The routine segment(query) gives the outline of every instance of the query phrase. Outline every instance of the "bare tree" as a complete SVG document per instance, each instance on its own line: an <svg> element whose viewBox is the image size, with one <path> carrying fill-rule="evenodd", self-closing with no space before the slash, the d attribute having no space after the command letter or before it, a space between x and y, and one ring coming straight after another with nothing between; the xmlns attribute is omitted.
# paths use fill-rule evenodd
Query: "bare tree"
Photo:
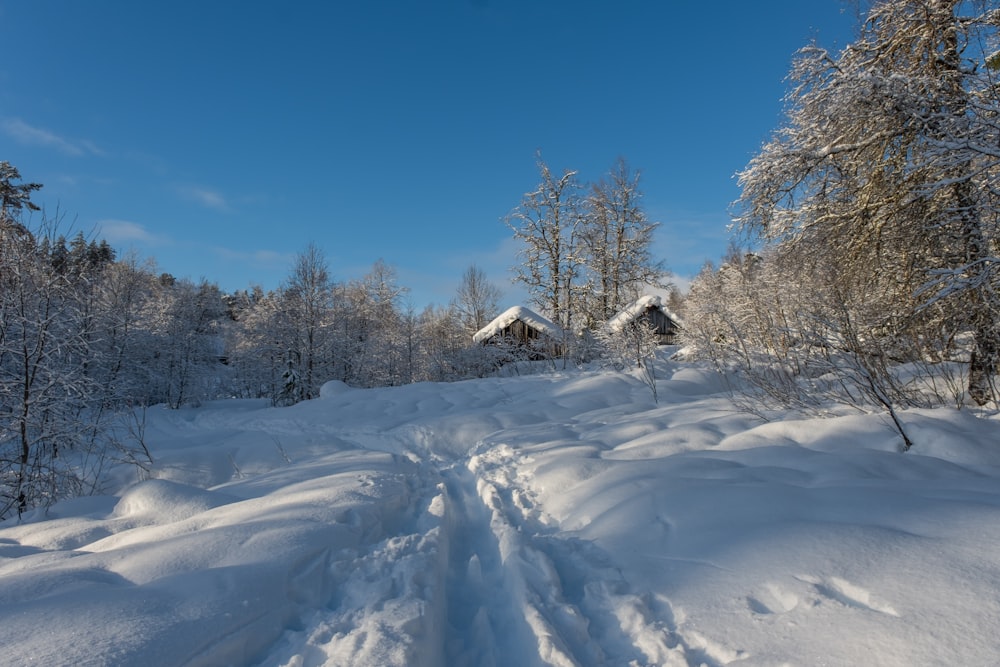
<svg viewBox="0 0 1000 667"><path fill-rule="evenodd" d="M659 348L659 336L650 322L643 318L638 318L615 326L606 325L597 330L596 337L601 346L603 361L617 370L626 370L634 364L642 380L650 389L654 402L658 402L655 366L656 360L656 353Z"/></svg>
<svg viewBox="0 0 1000 667"><path fill-rule="evenodd" d="M641 205L640 174L631 170L624 158L619 159L606 177L592 186L591 193L586 200L586 210L580 236L582 243L581 256L588 273L586 296L588 326L595 329L606 322L639 296L642 289L649 286L663 286L664 269L662 261L654 260L651 250L653 235L659 223L649 221Z"/></svg>
<svg viewBox="0 0 1000 667"><path fill-rule="evenodd" d="M14 508L19 514L32 506L49 503L63 494L65 485L77 484L72 470L62 465L64 450L69 450L76 436L78 423L75 418L90 394L90 387L80 362L85 341L70 283L65 277L49 271L32 238L8 234L0 248L3 273L0 283L0 396L5 397L0 412L0 476L3 480L0 518Z"/></svg>
<svg viewBox="0 0 1000 667"><path fill-rule="evenodd" d="M524 195L521 204L506 217L505 222L514 233L514 237L523 244L520 252L521 262L515 269L515 279L527 288L535 304L556 323L571 332L580 276L579 237L582 219L582 202L581 187L576 178L576 171L566 170L561 177L556 177L539 155L537 162L542 180L535 190Z"/></svg>
<svg viewBox="0 0 1000 667"><path fill-rule="evenodd" d="M459 318L469 338L496 317L499 312L499 304L503 292L494 284L488 280L486 274L475 265L470 265L463 274L462 281L452 302L452 308Z"/></svg>

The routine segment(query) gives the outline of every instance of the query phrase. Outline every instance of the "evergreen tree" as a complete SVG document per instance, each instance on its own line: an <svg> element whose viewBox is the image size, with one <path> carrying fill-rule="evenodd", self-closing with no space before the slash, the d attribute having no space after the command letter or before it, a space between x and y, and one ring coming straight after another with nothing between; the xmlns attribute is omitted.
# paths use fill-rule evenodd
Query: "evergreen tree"
<svg viewBox="0 0 1000 667"><path fill-rule="evenodd" d="M23 210L34 211L40 210L38 206L31 201L32 193L42 188L42 184L34 183L17 183L21 178L19 171L7 161L0 161L0 233L8 226L15 226L22 231L27 231L20 221L20 217Z"/></svg>

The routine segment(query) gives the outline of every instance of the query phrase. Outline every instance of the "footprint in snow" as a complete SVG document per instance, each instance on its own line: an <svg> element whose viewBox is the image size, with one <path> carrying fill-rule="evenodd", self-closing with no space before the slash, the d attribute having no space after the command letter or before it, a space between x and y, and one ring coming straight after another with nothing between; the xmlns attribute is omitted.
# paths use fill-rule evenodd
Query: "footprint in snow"
<svg viewBox="0 0 1000 667"><path fill-rule="evenodd" d="M860 586L837 577L829 577L824 579L804 575L795 577L805 583L810 584L819 595L848 607L867 610L885 614L896 617L901 616L892 606L876 599L870 591Z"/></svg>
<svg viewBox="0 0 1000 667"><path fill-rule="evenodd" d="M753 613L763 615L788 613L799 605L800 599L798 595L775 583L768 583L754 596L750 596L746 598L748 606Z"/></svg>

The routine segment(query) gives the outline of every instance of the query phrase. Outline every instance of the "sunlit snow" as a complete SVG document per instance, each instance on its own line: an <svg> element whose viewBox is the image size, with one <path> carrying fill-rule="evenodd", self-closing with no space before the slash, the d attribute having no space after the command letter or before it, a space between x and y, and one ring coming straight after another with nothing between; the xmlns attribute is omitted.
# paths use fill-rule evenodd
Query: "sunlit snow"
<svg viewBox="0 0 1000 667"><path fill-rule="evenodd" d="M113 494L68 501L0 527L0 663L7 665L531 666L540 665L990 665L1000 660L1000 433L996 416L944 409L903 411L915 447L904 455L897 435L879 415L846 414L832 419L761 422L733 408L717 375L697 366L661 359L657 405L642 380L611 371L551 371L538 375L360 390L330 383L319 399L280 409L261 401L221 401L183 410L149 409L145 437L155 460L154 478L135 483L122 468Z"/></svg>

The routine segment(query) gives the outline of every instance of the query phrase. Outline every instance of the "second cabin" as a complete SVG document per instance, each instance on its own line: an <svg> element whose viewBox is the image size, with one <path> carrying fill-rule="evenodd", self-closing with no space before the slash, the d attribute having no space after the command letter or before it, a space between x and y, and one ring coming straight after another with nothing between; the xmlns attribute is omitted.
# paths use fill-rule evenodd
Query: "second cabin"
<svg viewBox="0 0 1000 667"><path fill-rule="evenodd" d="M476 333L473 337L474 342L486 345L506 346L525 350L532 359L552 358L560 356L562 352L563 331L558 325L522 306L515 306L505 311Z"/></svg>
<svg viewBox="0 0 1000 667"><path fill-rule="evenodd" d="M658 344L667 345L675 344L680 327L679 318L664 307L659 296L643 296L634 302L609 321L606 326L610 331L615 333L623 331L626 327L643 325L652 329L656 333Z"/></svg>

